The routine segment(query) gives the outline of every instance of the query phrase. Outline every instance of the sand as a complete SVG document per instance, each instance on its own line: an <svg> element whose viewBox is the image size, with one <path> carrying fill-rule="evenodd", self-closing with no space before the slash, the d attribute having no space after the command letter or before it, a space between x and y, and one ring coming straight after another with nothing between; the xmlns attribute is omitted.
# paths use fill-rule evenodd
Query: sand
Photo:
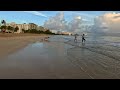
<svg viewBox="0 0 120 90"><path fill-rule="evenodd" d="M5 78L10 79L120 79L120 47L116 46L110 45L110 42L107 42L102 40L98 38L92 41L92 38L91 40L87 39L86 43L82 45L81 41L78 41L78 43L74 43L73 39L66 36L52 36L50 37L48 42L41 42L40 38L43 38L43 36L38 37L36 36L26 36L26 38L23 34L22 38L20 35L19 39L16 37L14 37L15 40L10 39L10 41L4 38L6 40L1 39L3 43L1 43L1 48L5 52L9 49L10 51L14 50L18 50L15 48L21 47L18 51L10 54L6 57L4 59L0 59L0 78L3 79ZM22 48L24 45L28 45L26 47ZM5 45L7 49L3 48L2 47L5 47ZM16 46L20 44L22 46ZM29 45L26 44L32 43Z"/></svg>
<svg viewBox="0 0 120 90"><path fill-rule="evenodd" d="M33 42L37 41L41 41L43 38L48 37L48 35L42 34L0 34L0 58L7 56L7 55L16 51L24 47L30 43Z"/></svg>

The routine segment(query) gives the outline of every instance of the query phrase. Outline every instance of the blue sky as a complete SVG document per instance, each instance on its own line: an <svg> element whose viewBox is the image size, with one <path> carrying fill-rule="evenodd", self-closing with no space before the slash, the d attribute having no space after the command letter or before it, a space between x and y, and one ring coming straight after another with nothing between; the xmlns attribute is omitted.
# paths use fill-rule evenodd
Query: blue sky
<svg viewBox="0 0 120 90"><path fill-rule="evenodd" d="M9 22L24 23L35 23L39 25L43 25L45 21L46 20L47 20L51 17L55 16L59 11L0 11L0 20L4 20L2 19L7 20L5 21L9 23ZM107 13L107 11L64 11L65 19L65 20L69 22L71 19L72 21L72 17L76 15L80 15L82 18L86 20L90 23L92 23L95 16L97 16L101 15L105 13ZM108 11L111 12L113 11Z"/></svg>

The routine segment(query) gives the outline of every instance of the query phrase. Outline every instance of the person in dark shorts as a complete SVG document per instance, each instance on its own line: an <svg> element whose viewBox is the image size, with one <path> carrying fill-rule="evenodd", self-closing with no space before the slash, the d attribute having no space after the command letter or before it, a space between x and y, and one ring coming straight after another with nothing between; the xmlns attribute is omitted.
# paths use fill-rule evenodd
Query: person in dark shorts
<svg viewBox="0 0 120 90"><path fill-rule="evenodd" d="M86 41L85 39L85 35L83 33L82 38L82 43Z"/></svg>

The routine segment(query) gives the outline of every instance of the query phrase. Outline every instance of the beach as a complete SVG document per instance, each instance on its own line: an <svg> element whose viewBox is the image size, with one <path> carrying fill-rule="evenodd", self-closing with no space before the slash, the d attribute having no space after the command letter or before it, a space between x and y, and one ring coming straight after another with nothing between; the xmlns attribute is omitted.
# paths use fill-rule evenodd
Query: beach
<svg viewBox="0 0 120 90"><path fill-rule="evenodd" d="M37 41L41 41L43 38L48 36L49 35L40 34L42 35L38 34L6 34L8 33L2 34L1 32L0 37L0 58L6 56L11 53L16 51L24 47L30 43L33 42Z"/></svg>
<svg viewBox="0 0 120 90"><path fill-rule="evenodd" d="M74 38L73 36L55 35L50 37L48 41L41 41L42 38L47 36L27 36L19 37L19 39L16 38L15 40L11 39L7 40L6 38L4 41L2 37L3 42L1 44L1 49L5 51L6 53L9 48L8 46L12 47L11 51L15 51L7 54L3 54L6 56L4 58L0 59L0 78L15 79L119 79L120 77L120 48L119 41L120 43L120 38L118 37L108 36L110 37L102 36L98 36L91 37L91 35L86 37L86 42L81 44L81 40L80 36L77 43L74 42ZM18 48L20 49L15 49ZM2 50L1 53L3 52ZM14 50L13 49L14 46Z"/></svg>

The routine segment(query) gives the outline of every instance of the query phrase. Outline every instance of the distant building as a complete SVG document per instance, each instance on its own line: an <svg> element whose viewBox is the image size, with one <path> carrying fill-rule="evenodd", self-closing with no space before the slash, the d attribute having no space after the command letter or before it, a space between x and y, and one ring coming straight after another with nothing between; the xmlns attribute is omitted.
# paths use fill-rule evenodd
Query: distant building
<svg viewBox="0 0 120 90"><path fill-rule="evenodd" d="M51 30L51 32L57 34L57 30Z"/></svg>
<svg viewBox="0 0 120 90"><path fill-rule="evenodd" d="M35 29L37 30L38 29L38 25L37 25L33 23L25 24L27 23L21 24L17 24L14 22L10 22L12 23L7 23L6 26L10 26L14 28L18 26L19 30L15 33L22 33L23 28L24 30Z"/></svg>
<svg viewBox="0 0 120 90"><path fill-rule="evenodd" d="M29 24L24 23L23 25L22 23L22 29L27 30L29 29Z"/></svg>
<svg viewBox="0 0 120 90"><path fill-rule="evenodd" d="M47 31L49 29L45 28L44 27L44 31Z"/></svg>
<svg viewBox="0 0 120 90"><path fill-rule="evenodd" d="M10 26L14 28L16 27L16 23L14 22L10 22L12 23L7 23L6 26Z"/></svg>
<svg viewBox="0 0 120 90"><path fill-rule="evenodd" d="M62 34L62 32L61 31L57 31L57 34Z"/></svg>
<svg viewBox="0 0 120 90"><path fill-rule="evenodd" d="M33 23L29 23L29 29L37 29L38 26L37 25Z"/></svg>
<svg viewBox="0 0 120 90"><path fill-rule="evenodd" d="M16 24L17 27L18 25L19 31L18 29L17 33L21 33L22 31L22 25L20 24Z"/></svg>
<svg viewBox="0 0 120 90"><path fill-rule="evenodd" d="M41 30L40 26L37 26L37 29L38 31Z"/></svg>
<svg viewBox="0 0 120 90"><path fill-rule="evenodd" d="M62 34L67 35L72 35L72 33L68 32L62 32Z"/></svg>
<svg viewBox="0 0 120 90"><path fill-rule="evenodd" d="M40 31L38 30L43 31L44 31L44 27L40 26L37 26L37 30Z"/></svg>

